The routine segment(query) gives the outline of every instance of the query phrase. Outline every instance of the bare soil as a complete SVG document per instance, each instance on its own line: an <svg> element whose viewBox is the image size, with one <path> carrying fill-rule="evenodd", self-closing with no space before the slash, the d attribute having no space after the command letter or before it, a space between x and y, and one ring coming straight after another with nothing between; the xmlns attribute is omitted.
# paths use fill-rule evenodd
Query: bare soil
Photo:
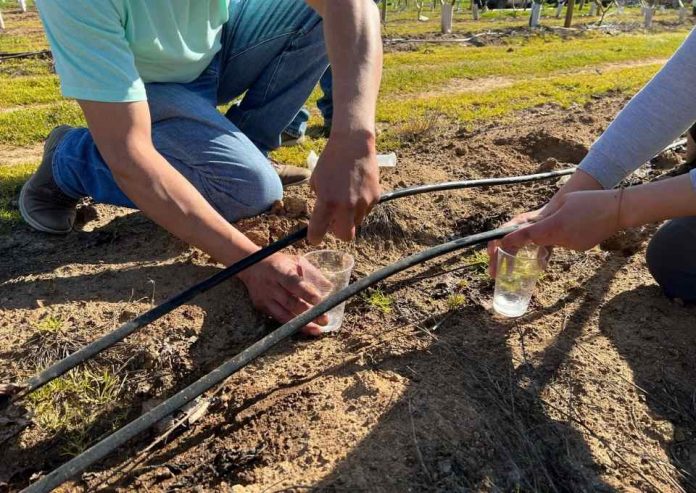
<svg viewBox="0 0 696 493"><path fill-rule="evenodd" d="M314 339L298 336L283 343L229 379L212 395L207 415L139 456L159 436L155 431L135 439L63 491L107 488L116 490L273 492L280 491L696 491L696 419L694 386L696 343L692 309L665 300L646 269L643 253L652 228L646 228L582 254L558 250L527 315L517 320L498 319L488 311L493 287L469 250L434 261L382 283L380 290L393 301L389 310L380 310L365 296L350 301L343 329L335 335ZM43 236L21 226L0 240L0 381L20 381L33 373L44 358L95 338L220 269L203 254L175 240L138 213L112 207L84 205L82 230L62 238ZM89 438L93 440L142 413L143 402L165 398L252 343L276 325L253 310L241 284L231 280L144 329L94 362L95 368L117 368L126 379L118 402L90 419ZM625 102L624 98L607 98L565 111L550 105L522 113L509 122L468 131L443 127L401 150L397 170L383 170L384 189L438 181L523 174L578 163L591 143ZM356 254L355 277L456 236L494 228L516 213L542 205L558 187L554 182L431 194L396 201L376 212L355 243L340 247ZM69 433L50 434L36 424L5 440L0 453L0 483L13 492L62 462ZM258 242L273 241L305 223L311 203L308 188L291 191L283 206L262 217L239 223ZM37 326L49 316L63 319L65 327L52 346L37 336ZM645 180L665 171L647 170L638 174ZM305 244L290 251L307 251Z"/></svg>

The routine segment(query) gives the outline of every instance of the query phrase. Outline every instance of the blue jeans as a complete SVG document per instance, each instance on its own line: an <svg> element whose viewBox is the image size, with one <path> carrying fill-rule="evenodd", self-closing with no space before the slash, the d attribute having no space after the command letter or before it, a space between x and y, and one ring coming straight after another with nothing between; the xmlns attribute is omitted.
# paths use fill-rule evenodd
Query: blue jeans
<svg viewBox="0 0 696 493"><path fill-rule="evenodd" d="M281 133L301 108L328 65L320 17L302 0L231 0L230 19L223 30L221 51L197 80L187 84L167 83L151 83L146 86L152 122L152 138L155 147L168 162L195 186L208 202L229 221L260 214L282 197L282 187L278 176L266 157L267 152L279 146ZM54 153L53 170L56 183L66 194L75 198L89 196L98 202L135 208L133 202L120 190L87 129L74 129L65 136ZM243 99L222 115L215 106L228 103L244 93Z"/></svg>
<svg viewBox="0 0 696 493"><path fill-rule="evenodd" d="M323 117L326 124L330 125L333 118L332 74L331 67L329 67L319 81L320 87L322 91L322 96L317 101L317 106ZM285 129L285 133L296 138L305 135L310 114L306 107L303 107L297 114L289 126Z"/></svg>
<svg viewBox="0 0 696 493"><path fill-rule="evenodd" d="M669 221L658 230L649 243L646 258L649 270L668 298L678 298L690 303L696 302L696 217L684 217Z"/></svg>

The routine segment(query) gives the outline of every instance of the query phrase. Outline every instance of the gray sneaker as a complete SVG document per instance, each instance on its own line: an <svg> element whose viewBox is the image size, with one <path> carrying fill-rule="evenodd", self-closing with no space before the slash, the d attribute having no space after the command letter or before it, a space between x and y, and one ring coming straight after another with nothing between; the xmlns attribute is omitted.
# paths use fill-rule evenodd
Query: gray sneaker
<svg viewBox="0 0 696 493"><path fill-rule="evenodd" d="M55 234L65 234L71 231L75 221L77 200L68 196L58 188L53 176L52 165L54 151L62 139L73 127L63 125L52 130L45 143L42 161L36 172L22 187L19 198L19 208L21 215L25 222L35 229L43 232Z"/></svg>

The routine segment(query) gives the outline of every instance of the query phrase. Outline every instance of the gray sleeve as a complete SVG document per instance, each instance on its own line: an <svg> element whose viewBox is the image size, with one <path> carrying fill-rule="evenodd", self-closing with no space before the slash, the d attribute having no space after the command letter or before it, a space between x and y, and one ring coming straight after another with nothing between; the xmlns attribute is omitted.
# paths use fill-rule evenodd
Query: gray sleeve
<svg viewBox="0 0 696 493"><path fill-rule="evenodd" d="M692 31L682 45L668 62L648 84L629 102L612 123L594 144L580 165L581 169L595 178L605 188L612 188L641 165L649 160L677 138L696 121L696 31ZM696 185L696 174L692 174L692 180Z"/></svg>

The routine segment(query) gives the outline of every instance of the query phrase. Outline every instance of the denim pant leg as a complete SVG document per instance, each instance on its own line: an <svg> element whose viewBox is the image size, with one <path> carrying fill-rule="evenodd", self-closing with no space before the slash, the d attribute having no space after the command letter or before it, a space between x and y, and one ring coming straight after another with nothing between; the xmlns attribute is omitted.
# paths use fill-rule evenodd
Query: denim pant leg
<svg viewBox="0 0 696 493"><path fill-rule="evenodd" d="M696 302L696 217L685 217L669 221L658 230L652 239L648 247L646 257L650 272L668 297L681 299L687 302Z"/></svg>
<svg viewBox="0 0 696 493"><path fill-rule="evenodd" d="M226 103L245 93L241 102L228 110L227 117L250 138L264 154L280 145L280 135L294 118L309 96L328 65L321 18L304 0L231 0L230 5L230 18L223 31L221 58L221 72L218 90L218 102Z"/></svg>
<svg viewBox="0 0 696 493"><path fill-rule="evenodd" d="M320 80L320 85L323 95L317 102L317 106L323 117L325 125L333 120L333 94L332 89L333 79L331 67L328 67Z"/></svg>
<svg viewBox="0 0 696 493"><path fill-rule="evenodd" d="M212 85L200 80L190 84L147 84L148 101L152 119L152 138L155 147L169 163L189 181L218 212L231 222L263 212L282 197L282 186L275 170L250 140L214 107L216 72ZM132 201L120 190L87 129L76 129L67 134L55 153L53 165L54 175L60 188L69 195L75 197L91 196L96 202L136 208Z"/></svg>
<svg viewBox="0 0 696 493"><path fill-rule="evenodd" d="M309 119L310 115L309 110L303 106L297 114L291 123L285 128L284 133L294 138L300 138L306 134L307 127L307 123Z"/></svg>

